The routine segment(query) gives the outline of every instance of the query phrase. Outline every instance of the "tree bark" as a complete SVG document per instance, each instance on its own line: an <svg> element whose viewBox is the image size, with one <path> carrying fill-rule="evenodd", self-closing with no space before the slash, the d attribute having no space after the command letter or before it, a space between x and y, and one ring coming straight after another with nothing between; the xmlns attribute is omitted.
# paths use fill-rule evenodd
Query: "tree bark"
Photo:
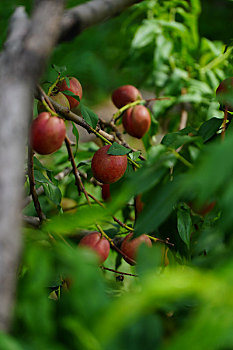
<svg viewBox="0 0 233 350"><path fill-rule="evenodd" d="M61 27L61 32L59 38L59 42L72 40L76 36L85 29L102 22L109 18L113 17L120 13L128 7L132 5L141 1L142 0L93 0L83 4L75 7L65 12L62 20Z"/></svg>
<svg viewBox="0 0 233 350"><path fill-rule="evenodd" d="M36 5L31 21L29 21L22 7L16 10L11 22L8 40L5 45L5 49L0 58L0 119L1 123L0 134L0 162L1 166L0 179L0 283L0 330L9 330L12 307L14 296L16 276L21 247L21 215L20 211L22 207L25 149L29 122L32 117L33 93L46 62L57 40L59 32L59 25L63 12L63 0L43 0Z"/></svg>

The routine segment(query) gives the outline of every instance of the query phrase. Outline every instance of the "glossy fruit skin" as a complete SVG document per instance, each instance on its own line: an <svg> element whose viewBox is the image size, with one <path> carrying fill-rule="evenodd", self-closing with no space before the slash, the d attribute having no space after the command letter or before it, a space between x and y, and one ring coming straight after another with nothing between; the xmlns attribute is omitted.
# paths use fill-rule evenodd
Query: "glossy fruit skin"
<svg viewBox="0 0 233 350"><path fill-rule="evenodd" d="M50 154L56 151L61 147L66 135L66 129L65 125L64 120L60 118L55 116L51 116L50 112L41 112L37 118L33 120L31 127L30 138L30 143L33 150L40 154L45 155Z"/></svg>
<svg viewBox="0 0 233 350"><path fill-rule="evenodd" d="M91 249L97 253L98 254L100 263L103 263L107 258L109 254L110 250L110 244L106 238L105 237L101 237L101 235L99 232L95 231L91 233L82 238L79 243L79 246L87 247Z"/></svg>
<svg viewBox="0 0 233 350"><path fill-rule="evenodd" d="M116 155L111 155L107 154L107 152L111 145L107 145L100 148L100 149L96 151L92 159L92 163L91 166L93 174L96 179L104 184L110 184L115 182L119 180L124 174L126 170L127 166L127 156L125 155L120 155L122 156Z"/></svg>
<svg viewBox="0 0 233 350"><path fill-rule="evenodd" d="M151 124L151 119L149 110L144 106L142 105L137 105L137 106L127 109L123 115L122 121L125 131L130 135L139 139L141 139L149 129Z"/></svg>
<svg viewBox="0 0 233 350"><path fill-rule="evenodd" d="M130 259L135 260L136 260L137 252L138 249L141 244L144 243L149 247L153 246L152 245L152 243L149 237L144 234L139 236L140 237L134 238L132 240L133 234L134 233L129 233L124 239L121 245L121 249ZM134 265L131 263L133 262L128 259L124 257L124 260L131 265Z"/></svg>
<svg viewBox="0 0 233 350"><path fill-rule="evenodd" d="M58 84L58 88L60 92L67 90L73 92L77 97L78 95L81 101L82 95L82 87L77 78L72 77L70 78L69 79L70 85L69 89L65 80ZM79 105L79 101L74 98L74 97L64 94L68 100L70 105L70 109L72 109L78 106Z"/></svg>
<svg viewBox="0 0 233 350"><path fill-rule="evenodd" d="M103 184L101 187L102 199L105 201L109 201L111 200L110 185L108 184Z"/></svg>
<svg viewBox="0 0 233 350"><path fill-rule="evenodd" d="M112 94L112 100L115 106L120 109L122 107L128 104L137 100L142 99L142 98L141 94L137 88L132 85L125 85L116 89Z"/></svg>
<svg viewBox="0 0 233 350"><path fill-rule="evenodd" d="M219 103L223 105L225 109L226 107L228 111L233 111L233 77L230 77L222 81L216 90L216 96L219 101ZM224 94L227 94L232 96L232 98L229 102L229 96L224 96Z"/></svg>
<svg viewBox="0 0 233 350"><path fill-rule="evenodd" d="M70 105L68 100L64 94L60 92L57 93L59 94L52 96L50 96L50 98L62 106L67 108L70 109ZM37 109L39 114L40 113L47 111L45 106L44 106L42 102L38 102Z"/></svg>

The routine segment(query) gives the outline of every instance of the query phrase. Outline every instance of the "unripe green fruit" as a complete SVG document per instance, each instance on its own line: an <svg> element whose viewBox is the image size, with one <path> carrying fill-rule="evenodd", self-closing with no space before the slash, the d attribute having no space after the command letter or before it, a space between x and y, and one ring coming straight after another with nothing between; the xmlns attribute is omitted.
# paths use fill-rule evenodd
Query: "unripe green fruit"
<svg viewBox="0 0 233 350"><path fill-rule="evenodd" d="M137 88L132 85L125 85L118 88L113 92L112 96L112 100L115 106L120 109L122 107L134 101L142 99L142 98L141 94Z"/></svg>
<svg viewBox="0 0 233 350"><path fill-rule="evenodd" d="M133 235L133 233L129 233L124 239L121 245L121 251L129 257L130 259L135 260L136 260L137 253L139 246L143 243L144 243L149 247L153 246L152 245L152 243L149 237L144 234L143 234L136 238L132 239ZM131 260L130 260L125 257L123 259L131 265L133 265Z"/></svg>
<svg viewBox="0 0 233 350"><path fill-rule="evenodd" d="M64 94L60 92L57 92L59 93L53 96L50 96L50 98L59 104L63 107L70 109L70 105L68 100ZM44 106L42 102L39 101L37 105L38 114L39 113L45 112L47 111L45 106Z"/></svg>
<svg viewBox="0 0 233 350"><path fill-rule="evenodd" d="M79 246L90 248L91 250L96 252L99 258L100 263L103 263L107 258L109 254L110 250L110 245L108 241L105 237L101 237L101 235L99 232L95 231L91 233L82 238L80 242L79 241Z"/></svg>
<svg viewBox="0 0 233 350"><path fill-rule="evenodd" d="M139 139L142 138L149 129L151 124L151 119L149 110L144 106L142 105L137 105L134 107L132 107L126 110L123 116L122 120L124 128L128 134Z"/></svg>
<svg viewBox="0 0 233 350"><path fill-rule="evenodd" d="M110 184L115 182L119 180L124 174L126 170L127 166L127 156L125 155L111 155L107 154L107 152L111 145L107 145L102 147L97 151L96 152L93 157L91 166L93 174L96 179L104 184Z"/></svg>
<svg viewBox="0 0 233 350"><path fill-rule="evenodd" d="M56 151L61 147L66 135L66 129L65 125L64 120L60 118L55 116L51 116L50 112L44 112L39 114L37 118L33 120L31 127L30 138L30 143L33 150L40 154L45 155L50 154Z"/></svg>
<svg viewBox="0 0 233 350"><path fill-rule="evenodd" d="M77 210L77 203L74 199L63 197L61 201L60 205L64 212L75 213Z"/></svg>
<svg viewBox="0 0 233 350"><path fill-rule="evenodd" d="M71 77L69 78L70 86L69 88L67 85L66 80L62 80L57 86L60 92L67 90L73 92L74 94L74 95L78 96L81 101L82 95L82 87L80 83L77 78ZM79 105L79 101L74 98L74 97L67 95L64 93L68 100L70 105L70 109L72 109Z"/></svg>

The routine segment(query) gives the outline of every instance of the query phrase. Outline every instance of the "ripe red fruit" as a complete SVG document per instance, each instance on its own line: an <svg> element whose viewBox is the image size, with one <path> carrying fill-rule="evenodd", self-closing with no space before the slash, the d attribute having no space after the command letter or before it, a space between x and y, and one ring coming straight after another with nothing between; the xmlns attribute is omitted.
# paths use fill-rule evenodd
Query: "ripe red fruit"
<svg viewBox="0 0 233 350"><path fill-rule="evenodd" d="M79 97L81 101L82 95L82 87L80 83L76 78L72 77L70 79L69 77L70 87L68 87L66 82L64 79L60 84L59 82L58 87L59 91L63 91L68 90L72 92L77 96L79 96ZM64 94L68 100L70 105L71 110L72 109L77 106L79 105L79 101L74 98L75 97L69 96L64 93Z"/></svg>
<svg viewBox="0 0 233 350"><path fill-rule="evenodd" d="M50 154L58 150L61 146L65 138L66 134L66 129L65 125L64 120L60 118L55 116L51 116L51 114L47 112L44 112L39 114L37 118L33 120L31 127L30 142L31 146L33 150L40 154L47 155L45 154Z"/></svg>
<svg viewBox="0 0 233 350"><path fill-rule="evenodd" d="M121 245L121 251L127 255L130 259L135 260L139 246L143 243L144 243L149 247L153 246L152 245L152 243L149 237L144 234L143 234L136 238L132 239L133 233L129 233L124 239ZM124 260L130 264L132 265L132 262L128 259L125 257L124 256Z"/></svg>
<svg viewBox="0 0 233 350"><path fill-rule="evenodd" d="M145 133L149 130L151 123L151 119L149 110L144 106L142 105L137 105L137 106L129 108L123 115L123 119L122 120L124 128L128 134L135 137L139 139L143 137Z"/></svg>
<svg viewBox="0 0 233 350"><path fill-rule="evenodd" d="M141 94L137 88L131 85L125 85L118 88L113 92L112 96L112 100L114 104L117 108L120 108L128 104L137 100L142 99L142 98Z"/></svg>
<svg viewBox="0 0 233 350"><path fill-rule="evenodd" d="M104 201L108 201L111 200L110 185L108 184L104 184L100 187L102 187L102 197Z"/></svg>
<svg viewBox="0 0 233 350"><path fill-rule="evenodd" d="M221 82L216 91L216 96L220 104L221 104L230 111L233 111L233 77L229 77Z"/></svg>
<svg viewBox="0 0 233 350"><path fill-rule="evenodd" d="M99 232L95 231L80 239L79 246L84 246L89 248L96 252L98 254L100 261L100 263L103 263L107 258L109 254L110 249L110 245L108 241L105 237L101 237L101 235Z"/></svg>
<svg viewBox="0 0 233 350"><path fill-rule="evenodd" d="M59 93L53 96L50 96L50 98L62 106L67 108L70 109L70 105L68 99L66 97L63 93L59 92ZM43 113L41 112L47 111L45 107L42 102L38 102L37 108L38 112L39 113Z"/></svg>
<svg viewBox="0 0 233 350"><path fill-rule="evenodd" d="M142 195L140 194L136 196L135 199L135 205L136 213L137 215L141 213L143 209L144 205L144 204L141 199Z"/></svg>
<svg viewBox="0 0 233 350"><path fill-rule="evenodd" d="M195 202L189 202L188 204L191 209L196 213L202 216L204 216L208 214L214 208L216 204L216 203L215 199L214 201L205 203L202 207L198 206Z"/></svg>
<svg viewBox="0 0 233 350"><path fill-rule="evenodd" d="M111 155L107 154L107 152L111 145L107 145L102 147L94 154L94 155L92 159L92 163L91 165L93 174L96 179L104 184L110 184L115 182L119 180L124 174L126 170L127 166L127 156L125 155Z"/></svg>

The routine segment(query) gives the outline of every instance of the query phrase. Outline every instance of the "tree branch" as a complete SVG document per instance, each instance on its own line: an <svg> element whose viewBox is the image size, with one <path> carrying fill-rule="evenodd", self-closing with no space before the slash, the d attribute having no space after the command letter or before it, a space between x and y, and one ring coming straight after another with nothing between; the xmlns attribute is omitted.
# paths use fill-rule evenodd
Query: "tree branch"
<svg viewBox="0 0 233 350"><path fill-rule="evenodd" d="M60 32L59 42L72 40L76 36L81 32L86 29L103 21L109 18L117 15L125 9L130 6L141 1L142 0L93 0L83 4L75 7L65 12L61 25L61 34Z"/></svg>
<svg viewBox="0 0 233 350"><path fill-rule="evenodd" d="M63 0L41 0L38 4L33 13L31 21L29 22L23 9L17 10L12 18L8 39L5 45L5 49L0 58L0 85L5 88L0 89L0 164L4 164L0 173L0 201L5 204L0 206L0 286L0 330L9 330L12 303L13 303L17 270L21 248L21 215L20 211L23 194L25 143L27 136L28 125L32 115L33 93L36 83L39 79L51 51L57 41L60 22L63 14Z"/></svg>

